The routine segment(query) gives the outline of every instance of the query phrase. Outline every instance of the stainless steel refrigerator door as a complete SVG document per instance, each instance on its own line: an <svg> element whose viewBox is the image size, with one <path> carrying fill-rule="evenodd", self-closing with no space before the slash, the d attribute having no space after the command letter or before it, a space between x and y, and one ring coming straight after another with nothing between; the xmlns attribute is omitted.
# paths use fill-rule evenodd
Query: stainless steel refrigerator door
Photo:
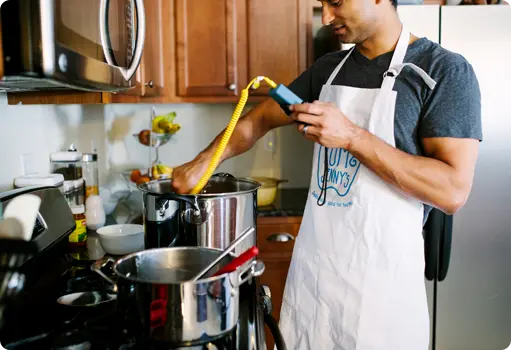
<svg viewBox="0 0 511 350"><path fill-rule="evenodd" d="M465 207L454 215L453 237L450 266L446 280L438 284L437 350L506 350L511 342L511 226L511 27L511 6L490 6L480 6L442 7L441 26L441 43L445 48L462 54L474 67L481 87L483 110L483 135L472 193Z"/></svg>

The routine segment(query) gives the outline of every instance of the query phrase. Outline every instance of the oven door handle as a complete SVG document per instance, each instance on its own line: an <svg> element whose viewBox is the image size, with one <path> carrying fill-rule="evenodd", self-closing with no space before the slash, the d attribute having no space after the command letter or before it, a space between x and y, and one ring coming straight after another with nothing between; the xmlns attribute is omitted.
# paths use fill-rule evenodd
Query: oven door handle
<svg viewBox="0 0 511 350"><path fill-rule="evenodd" d="M145 42L146 30L146 25L145 10L143 0L133 0L136 8L137 33L137 37L135 50L133 58L128 68L121 67L117 67L126 81L129 81L133 76L137 70L140 64L143 52ZM108 10L110 2L109 0L101 0L100 5L99 19L100 37L104 54L108 64L115 66L115 60L111 52L111 48L108 31Z"/></svg>

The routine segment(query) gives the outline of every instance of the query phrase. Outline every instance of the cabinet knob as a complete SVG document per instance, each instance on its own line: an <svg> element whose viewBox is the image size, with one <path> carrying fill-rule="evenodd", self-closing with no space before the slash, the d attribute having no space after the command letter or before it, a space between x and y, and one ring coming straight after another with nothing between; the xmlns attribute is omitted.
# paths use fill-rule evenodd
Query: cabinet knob
<svg viewBox="0 0 511 350"><path fill-rule="evenodd" d="M230 88L228 89L232 91L236 90L236 86L237 88L236 84L230 84L228 88Z"/></svg>
<svg viewBox="0 0 511 350"><path fill-rule="evenodd" d="M277 233L270 235L267 239L268 241L273 242L286 242L294 240L294 236L288 233Z"/></svg>
<svg viewBox="0 0 511 350"><path fill-rule="evenodd" d="M151 80L149 82L144 85L150 87L148 88L153 88L154 86L154 82L155 81Z"/></svg>

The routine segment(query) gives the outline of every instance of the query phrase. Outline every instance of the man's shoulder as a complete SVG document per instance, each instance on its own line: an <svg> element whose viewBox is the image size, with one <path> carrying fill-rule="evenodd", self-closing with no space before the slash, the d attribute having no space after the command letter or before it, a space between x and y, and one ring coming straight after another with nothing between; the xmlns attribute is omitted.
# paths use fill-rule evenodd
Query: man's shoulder
<svg viewBox="0 0 511 350"><path fill-rule="evenodd" d="M472 71L472 67L468 60L462 55L442 47L441 45L426 38L422 38L412 44L410 51L410 61L414 62L430 75L434 79L442 78L449 73L452 75L460 75L465 74L469 71Z"/></svg>

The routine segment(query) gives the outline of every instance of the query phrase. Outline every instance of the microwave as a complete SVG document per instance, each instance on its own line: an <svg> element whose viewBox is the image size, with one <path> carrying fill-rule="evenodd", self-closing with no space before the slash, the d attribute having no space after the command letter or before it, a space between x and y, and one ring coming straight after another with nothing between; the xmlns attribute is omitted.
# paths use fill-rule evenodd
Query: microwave
<svg viewBox="0 0 511 350"><path fill-rule="evenodd" d="M128 90L136 85L135 75L141 60L145 40L146 24L143 0L7 0L0 6L0 70L3 65L3 75L0 71L0 91L23 91L74 90L110 92L116 92Z"/></svg>

